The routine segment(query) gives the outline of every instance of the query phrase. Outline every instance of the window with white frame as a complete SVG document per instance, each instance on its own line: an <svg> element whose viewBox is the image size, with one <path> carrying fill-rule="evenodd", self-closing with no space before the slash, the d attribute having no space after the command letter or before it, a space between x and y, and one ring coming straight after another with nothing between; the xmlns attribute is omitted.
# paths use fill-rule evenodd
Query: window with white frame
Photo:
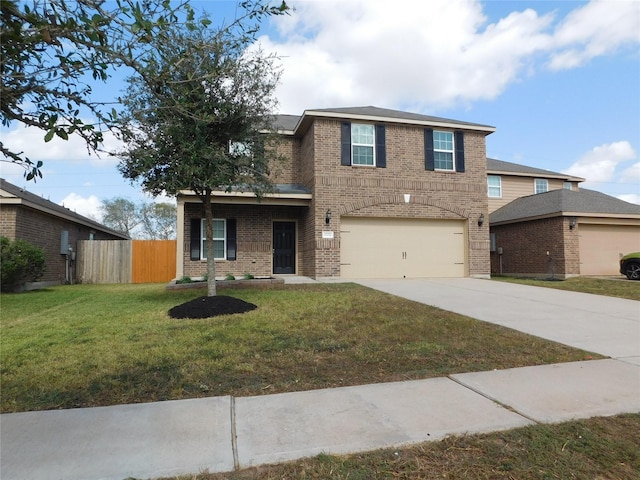
<svg viewBox="0 0 640 480"><path fill-rule="evenodd" d="M572 182L568 181L565 181L563 184L563 188L567 190L572 190Z"/></svg>
<svg viewBox="0 0 640 480"><path fill-rule="evenodd" d="M352 153L352 165L356 165L375 166L375 134L374 125L362 124L352 124L351 127Z"/></svg>
<svg viewBox="0 0 640 480"><path fill-rule="evenodd" d="M454 137L453 132L437 131L433 131L434 149L434 166L436 170L443 170L454 171Z"/></svg>
<svg viewBox="0 0 640 480"><path fill-rule="evenodd" d="M535 192L536 194L548 192L549 188L548 187L548 180L546 179L535 179Z"/></svg>
<svg viewBox="0 0 640 480"><path fill-rule="evenodd" d="M496 175L488 175L487 180L488 198L502 198L501 181L501 177Z"/></svg>
<svg viewBox="0 0 640 480"><path fill-rule="evenodd" d="M226 260L226 221L223 219L213 219L214 260ZM206 219L202 219L201 226L201 239L202 243L201 248L201 256L202 260L206 260L207 256L206 249Z"/></svg>

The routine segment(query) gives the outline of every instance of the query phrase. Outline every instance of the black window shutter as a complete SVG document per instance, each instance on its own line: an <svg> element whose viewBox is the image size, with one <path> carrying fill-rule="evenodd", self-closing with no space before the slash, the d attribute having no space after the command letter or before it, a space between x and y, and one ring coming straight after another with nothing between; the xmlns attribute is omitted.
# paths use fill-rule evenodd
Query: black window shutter
<svg viewBox="0 0 640 480"><path fill-rule="evenodd" d="M464 133L461 131L457 131L454 133L455 145L455 152L456 172L465 172L464 146Z"/></svg>
<svg viewBox="0 0 640 480"><path fill-rule="evenodd" d="M190 239L190 260L194 261L196 260L200 260L201 256L201 225L202 223L200 218L191 218Z"/></svg>
<svg viewBox="0 0 640 480"><path fill-rule="evenodd" d="M435 171L434 145L433 134L433 129L426 128L424 131L425 162L425 170Z"/></svg>
<svg viewBox="0 0 640 480"><path fill-rule="evenodd" d="M376 166L380 168L386 168L386 153L385 130L385 125L376 125L375 130L376 156Z"/></svg>
<svg viewBox="0 0 640 480"><path fill-rule="evenodd" d="M227 243L226 260L236 260L237 256L237 250L236 246L237 244L236 223L236 219L227 219L226 223L227 233Z"/></svg>
<svg viewBox="0 0 640 480"><path fill-rule="evenodd" d="M341 125L341 165L346 166L351 166L351 124L348 122L343 122Z"/></svg>

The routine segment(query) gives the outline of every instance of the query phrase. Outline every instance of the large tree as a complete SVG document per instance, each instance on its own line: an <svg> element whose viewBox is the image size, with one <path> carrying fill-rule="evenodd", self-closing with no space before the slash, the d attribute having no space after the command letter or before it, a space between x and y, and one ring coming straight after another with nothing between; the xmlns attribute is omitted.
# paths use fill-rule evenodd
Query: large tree
<svg viewBox="0 0 640 480"><path fill-rule="evenodd" d="M216 296L214 251L212 191L242 188L254 192L258 198L270 190L269 167L277 156L273 143L272 115L276 106L274 93L280 74L274 55L266 55L254 46L256 27L265 16L284 13L289 8L283 3L277 8L257 2L243 2L244 13L235 22L215 28L208 21L188 22L185 28L166 28L151 40L154 48L144 57L145 67L141 74L130 78L128 91L121 101L125 106L121 127L125 148L119 168L125 177L140 182L145 190L155 195L165 192L173 196L183 190L190 190L198 195L204 207L208 284L208 296Z"/></svg>
<svg viewBox="0 0 640 480"><path fill-rule="evenodd" d="M193 17L193 12L186 0L0 0L0 68L2 79L0 98L2 126L7 127L17 123L43 130L44 141L49 141L55 136L66 140L70 135L78 135L84 139L90 152L98 150L103 139L103 132L113 124L115 111L109 104L117 99L95 99L91 86L97 82L106 82L117 68L141 69L140 59L150 47L150 39L165 27ZM40 178L42 162L33 162L20 151L14 151L0 141L1 160L24 166L27 180Z"/></svg>

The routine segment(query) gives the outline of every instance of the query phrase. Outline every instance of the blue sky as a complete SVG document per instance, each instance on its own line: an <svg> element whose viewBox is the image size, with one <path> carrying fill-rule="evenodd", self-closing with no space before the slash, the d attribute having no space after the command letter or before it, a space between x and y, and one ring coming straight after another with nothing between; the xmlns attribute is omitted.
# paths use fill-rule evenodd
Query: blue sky
<svg viewBox="0 0 640 480"><path fill-rule="evenodd" d="M487 137L487 156L540 168L569 173L588 179L583 186L640 204L640 3L636 0L556 1L397 0L290 0L295 10L290 16L270 20L261 31L260 44L264 50L278 52L284 72L277 93L281 113L300 114L307 109L371 105L496 126L498 131ZM115 158L89 156L81 142L55 140L45 145L42 133L16 125L2 133L4 143L22 149L33 160L44 160L44 178L35 183L24 181L21 172L0 161L0 175L11 182L79 212L100 219L100 201L122 196L137 202L150 199L118 174ZM214 23L233 15L235 1L191 1L194 6L208 11ZM95 92L104 99L115 98L124 85L119 77L105 85L96 85Z"/></svg>

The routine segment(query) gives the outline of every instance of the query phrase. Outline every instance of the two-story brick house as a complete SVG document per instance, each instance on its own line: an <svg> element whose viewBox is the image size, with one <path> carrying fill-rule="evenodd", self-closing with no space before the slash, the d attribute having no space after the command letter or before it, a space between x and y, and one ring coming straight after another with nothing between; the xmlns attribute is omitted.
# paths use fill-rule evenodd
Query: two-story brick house
<svg viewBox="0 0 640 480"><path fill-rule="evenodd" d="M283 140L281 148L287 160L275 170L276 193L267 195L259 203L251 193L218 191L213 198L215 223L216 275L251 273L255 275L296 274L314 277L360 278L365 277L488 277L490 272L487 187L486 136L496 130L490 126L373 107L306 110L301 116L280 115L277 122ZM203 213L200 199L189 191L178 195L178 248L177 275L199 276L205 273Z"/></svg>

